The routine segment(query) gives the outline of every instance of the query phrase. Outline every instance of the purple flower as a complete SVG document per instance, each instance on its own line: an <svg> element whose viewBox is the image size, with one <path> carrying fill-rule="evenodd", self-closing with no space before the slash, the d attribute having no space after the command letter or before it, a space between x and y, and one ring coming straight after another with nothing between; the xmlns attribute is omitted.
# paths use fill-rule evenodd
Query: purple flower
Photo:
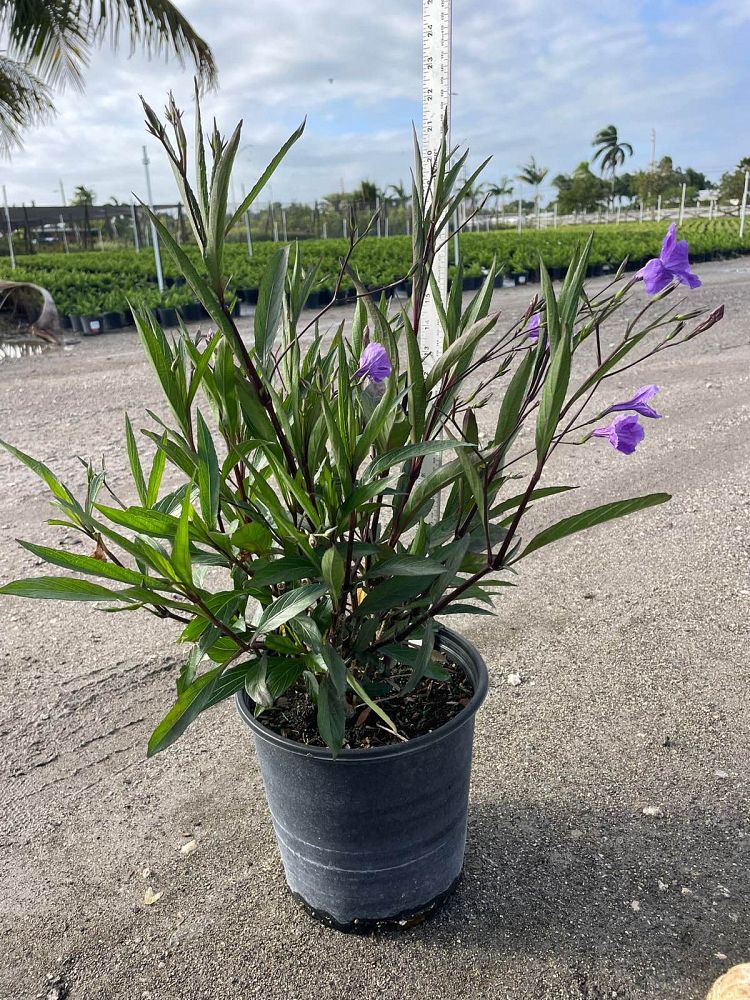
<svg viewBox="0 0 750 1000"><path fill-rule="evenodd" d="M629 414L615 417L610 425L593 431L592 436L597 437L607 438L615 449L625 454L632 454L645 435L644 429L638 422L638 416Z"/></svg>
<svg viewBox="0 0 750 1000"><path fill-rule="evenodd" d="M659 257L651 260L635 275L643 279L645 288L648 294L656 294L668 286L674 278L681 283L693 288L700 286L702 281L690 270L687 240L676 241L676 224L671 224L663 241Z"/></svg>
<svg viewBox="0 0 750 1000"><path fill-rule="evenodd" d="M654 385L648 385L640 388L631 399L612 405L604 412L625 411L631 410L645 417L652 418L661 418L661 415L652 407L648 404L648 400L652 399L660 390L658 386Z"/></svg>
<svg viewBox="0 0 750 1000"><path fill-rule="evenodd" d="M526 334L529 340L533 343L537 343L539 339L540 316L536 312L530 319L526 328Z"/></svg>
<svg viewBox="0 0 750 1000"><path fill-rule="evenodd" d="M373 382L378 383L382 382L391 374L392 368L388 355L384 347L376 342L371 342L366 346L361 355L358 370L354 373L354 378L369 377Z"/></svg>

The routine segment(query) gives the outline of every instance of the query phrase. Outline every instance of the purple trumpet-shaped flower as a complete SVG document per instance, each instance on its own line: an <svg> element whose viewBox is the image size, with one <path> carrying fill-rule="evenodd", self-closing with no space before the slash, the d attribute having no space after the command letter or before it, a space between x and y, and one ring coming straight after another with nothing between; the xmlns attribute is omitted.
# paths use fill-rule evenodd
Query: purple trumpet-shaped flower
<svg viewBox="0 0 750 1000"><path fill-rule="evenodd" d="M371 342L364 349L360 358L359 366L353 378L369 377L373 382L378 383L382 382L391 374L392 368L388 355L384 347L376 342Z"/></svg>
<svg viewBox="0 0 750 1000"><path fill-rule="evenodd" d="M629 414L615 417L611 424L606 427L596 429L592 432L592 436L597 437L607 438L614 448L624 454L632 454L645 435L644 428L639 424L637 415Z"/></svg>
<svg viewBox="0 0 750 1000"><path fill-rule="evenodd" d="M674 278L681 283L693 288L701 285L700 279L691 271L688 256L688 245L686 240L676 240L676 224L671 224L663 241L659 257L652 259L641 269L637 272L637 276L643 279L645 288L648 294L656 294L668 286Z"/></svg>
<svg viewBox="0 0 750 1000"><path fill-rule="evenodd" d="M606 413L618 411L634 411L642 416L650 418L661 418L661 414L648 404L648 400L652 399L660 390L658 386L654 385L648 385L640 388L631 399L612 405L605 411Z"/></svg>
<svg viewBox="0 0 750 1000"><path fill-rule="evenodd" d="M528 323L525 331L528 338L533 344L537 343L539 339L540 317L538 313L535 313L531 318Z"/></svg>

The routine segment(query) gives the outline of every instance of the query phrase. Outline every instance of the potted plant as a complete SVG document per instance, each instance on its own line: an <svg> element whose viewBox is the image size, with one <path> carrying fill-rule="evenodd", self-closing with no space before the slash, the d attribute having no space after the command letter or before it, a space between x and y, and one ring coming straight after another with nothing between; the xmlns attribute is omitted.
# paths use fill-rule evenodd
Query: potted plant
<svg viewBox="0 0 750 1000"><path fill-rule="evenodd" d="M143 432L158 448L149 471L143 468L135 431L126 417L125 433L133 486L132 504L105 497L106 471L89 468L87 492L80 500L50 469L6 443L4 447L35 471L51 490L56 522L89 538L92 555L22 541L38 558L71 573L14 581L1 588L4 595L103 602L109 610L142 610L182 624L181 641L190 647L176 679L176 700L153 730L147 754L163 752L204 712L231 696L252 732L289 887L314 914L340 928L354 931L384 922L410 924L435 909L457 883L463 863L474 718L487 692L487 667L470 643L443 623L453 613L493 614L493 601L517 581L525 559L561 538L669 500L664 493L613 500L526 532L526 514L573 489L544 479L550 461L564 442L631 453L646 433L640 419L657 418L651 385L620 401L607 389L611 376L696 336L716 323L723 312L677 311L665 301L679 283L697 283L671 228L660 255L634 277L620 269L606 289L583 292L590 243L579 248L557 295L541 263L541 293L516 321L500 326L492 304L494 268L467 304L458 279L438 310L445 351L428 366L418 337L437 248L477 172L461 184L465 153L448 165L445 144L435 160L425 196L419 158L415 170L411 297L407 309L365 289L351 263L360 235L354 234L340 265L331 301L347 277L359 294L352 321L324 337L317 321L299 324L317 274L302 267L296 249L276 248L264 268L250 343L240 337L225 294L224 241L302 131L294 132L235 213L227 211L227 194L240 134L212 137L213 170L206 172L200 116L197 123L197 196L187 180L188 150L178 111L171 101L166 112L175 136L146 105L147 125L167 150L200 252L193 261L155 215L159 236L216 328L208 337L168 339L148 308L135 312L139 332L172 416ZM491 396L499 405L488 436L480 437L476 414ZM617 333L617 312L636 295L638 306Z"/></svg>

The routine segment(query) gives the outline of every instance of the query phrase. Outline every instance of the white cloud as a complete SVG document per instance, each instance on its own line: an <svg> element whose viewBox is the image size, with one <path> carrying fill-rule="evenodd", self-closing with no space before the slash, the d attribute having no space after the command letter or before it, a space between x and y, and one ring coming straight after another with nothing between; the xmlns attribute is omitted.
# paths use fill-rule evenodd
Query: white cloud
<svg viewBox="0 0 750 1000"><path fill-rule="evenodd" d="M472 163L492 153L491 175L510 174L533 153L553 174L571 168L590 153L591 135L610 121L636 148L633 166L645 166L650 156L650 129L657 130L657 154L670 153L676 162L717 173L748 153L748 71L743 52L744 27L750 22L750 0L609 0L582 0L565 6L557 0L517 0L510 8L491 0L464 0L454 8L454 139L470 144ZM214 48L220 71L221 91L206 98L205 107L227 131L240 116L246 120L237 183L249 183L304 114L309 114L307 131L273 181L273 197L311 199L367 176L383 184L407 177L411 164L411 120L419 114L421 16L419 4L382 0L376 4L286 0L191 0L180 5ZM191 77L177 65L103 51L93 57L85 96L69 92L59 97L56 123L28 134L25 149L2 168L10 202L53 203L60 176L69 193L78 182L93 186L102 200L144 192L141 145L149 146L156 201L174 200L172 180L154 142L145 135L138 91L159 109L171 85L183 107L190 108Z"/></svg>

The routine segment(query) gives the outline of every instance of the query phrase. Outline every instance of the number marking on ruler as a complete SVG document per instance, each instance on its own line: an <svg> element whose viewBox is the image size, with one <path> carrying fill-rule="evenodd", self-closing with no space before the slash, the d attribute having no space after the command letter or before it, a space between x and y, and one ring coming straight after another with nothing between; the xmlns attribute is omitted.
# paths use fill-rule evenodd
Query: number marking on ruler
<svg viewBox="0 0 750 1000"><path fill-rule="evenodd" d="M443 136L443 123L450 120L451 72L451 0L423 0L423 125L422 146L423 168L423 188L427 196L431 175ZM420 346L427 371L433 366L442 352L443 344L443 333L431 289L428 287L420 320ZM448 249L447 242L439 251L434 261L433 272L442 300L447 297ZM429 456L423 464L423 472L427 473L438 466L437 456ZM439 519L439 497L436 497L431 520Z"/></svg>

